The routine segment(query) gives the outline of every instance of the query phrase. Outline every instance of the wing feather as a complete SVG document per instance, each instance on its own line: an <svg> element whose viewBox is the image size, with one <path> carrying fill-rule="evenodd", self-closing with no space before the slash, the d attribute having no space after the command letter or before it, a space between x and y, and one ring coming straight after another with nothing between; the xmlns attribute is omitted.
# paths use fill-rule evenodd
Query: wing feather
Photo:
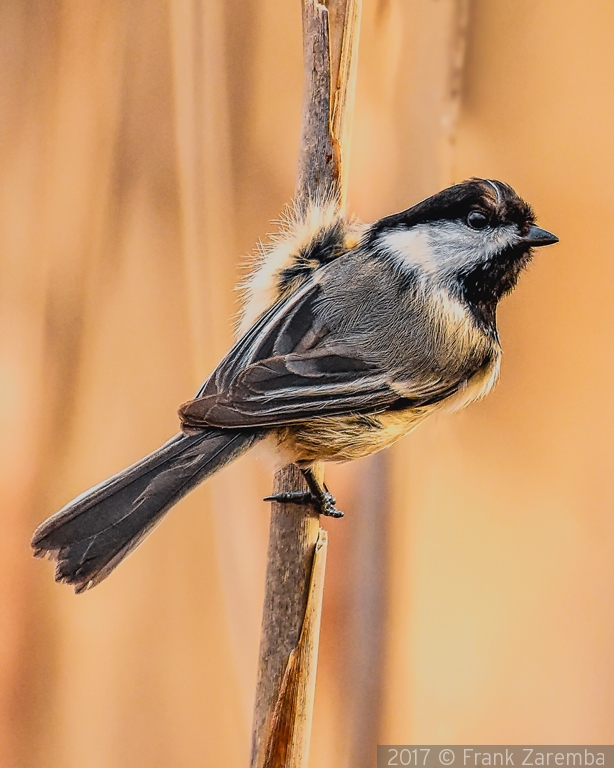
<svg viewBox="0 0 614 768"><path fill-rule="evenodd" d="M318 281L311 280L295 293L272 306L231 349L194 399L181 406L179 413L184 429L194 429L210 426L225 428L265 427L304 422L316 417L380 412L393 408L417 407L436 402L454 393L466 382L465 375L453 381L426 374L424 370L412 380L397 380L386 366L367 355L369 345L353 343L336 329L328 327L326 314L319 305L322 288Z"/></svg>
<svg viewBox="0 0 614 768"><path fill-rule="evenodd" d="M188 402L181 407L180 414L184 427L195 428L205 425L227 427L269 426L300 422L319 416L381 411L399 399L399 395L389 385L381 373L373 370L362 360L352 357L344 357L341 353L321 354L307 353L303 355L292 354L264 360L250 366L239 374L228 389L220 393Z"/></svg>

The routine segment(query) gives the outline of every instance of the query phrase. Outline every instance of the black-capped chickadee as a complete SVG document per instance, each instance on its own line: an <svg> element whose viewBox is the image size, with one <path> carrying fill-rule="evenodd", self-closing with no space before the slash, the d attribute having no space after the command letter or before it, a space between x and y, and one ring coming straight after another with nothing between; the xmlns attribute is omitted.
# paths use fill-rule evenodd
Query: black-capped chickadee
<svg viewBox="0 0 614 768"><path fill-rule="evenodd" d="M305 474L313 502L322 514L340 516L332 498L309 469L317 461L345 461L362 457L389 446L437 410L455 411L486 395L498 377L501 350L496 325L497 302L516 285L520 273L530 260L533 248L558 242L553 234L536 226L531 208L507 185L497 181L473 179L449 188L400 213L388 216L368 226L346 221L335 212L335 205L313 206L289 223L265 250L249 282L242 328L238 340L192 400L179 407L182 431L154 453L76 498L36 529L32 544L36 555L57 559L56 580L74 585L78 593L100 582L144 537L182 496L263 438L273 442L283 463L295 462ZM305 501L305 494L282 494L281 501Z"/></svg>

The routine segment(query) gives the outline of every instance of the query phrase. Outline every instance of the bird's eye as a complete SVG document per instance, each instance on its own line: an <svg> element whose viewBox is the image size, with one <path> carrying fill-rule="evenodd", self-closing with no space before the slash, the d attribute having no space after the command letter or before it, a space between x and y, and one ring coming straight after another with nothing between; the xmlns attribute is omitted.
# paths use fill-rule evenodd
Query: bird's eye
<svg viewBox="0 0 614 768"><path fill-rule="evenodd" d="M476 229L481 229L485 228L488 224L488 219L486 215L480 211L474 210L469 213L467 217L467 223L471 228Z"/></svg>

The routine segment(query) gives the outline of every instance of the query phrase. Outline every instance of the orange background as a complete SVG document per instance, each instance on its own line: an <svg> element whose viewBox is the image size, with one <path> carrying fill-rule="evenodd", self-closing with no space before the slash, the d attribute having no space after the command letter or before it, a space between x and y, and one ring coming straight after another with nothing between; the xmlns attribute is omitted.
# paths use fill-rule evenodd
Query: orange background
<svg viewBox="0 0 614 768"><path fill-rule="evenodd" d="M108 581L80 597L53 582L51 565L30 558L29 539L34 526L77 493L153 449L177 430L176 406L189 398L230 342L242 261L293 193L302 88L300 3L265 0L62 0L35 3L18 0L0 6L0 374L2 511L0 549L0 760L1 768L180 768L247 765L267 536L268 467L249 455L188 497ZM539 223L559 235L561 245L543 250L499 313L504 355L501 383L488 399L458 415L430 422L383 456L327 472L346 519L332 521L311 766L374 766L375 743L611 743L614 738L614 501L613 316L614 103L614 6L605 0L473 0L469 7L464 71L458 71L466 3L459 0L364 0L349 192L349 209L367 221L403 208L448 184L472 175L504 179L535 206Z"/></svg>

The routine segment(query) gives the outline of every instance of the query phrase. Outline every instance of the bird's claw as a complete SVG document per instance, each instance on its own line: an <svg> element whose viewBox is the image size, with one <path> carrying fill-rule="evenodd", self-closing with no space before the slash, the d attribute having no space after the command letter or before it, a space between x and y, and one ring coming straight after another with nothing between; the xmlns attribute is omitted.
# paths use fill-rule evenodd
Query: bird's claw
<svg viewBox="0 0 614 768"><path fill-rule="evenodd" d="M334 518L342 518L345 514L335 507L336 500L330 492L326 491L321 500L317 500L319 507L320 514Z"/></svg>
<svg viewBox="0 0 614 768"><path fill-rule="evenodd" d="M329 492L325 492L320 499L309 491L291 491L287 492L282 492L265 497L263 501L275 502L285 504L291 503L296 504L309 504L314 506L321 515L337 518L343 517L345 513L335 508L335 499Z"/></svg>

